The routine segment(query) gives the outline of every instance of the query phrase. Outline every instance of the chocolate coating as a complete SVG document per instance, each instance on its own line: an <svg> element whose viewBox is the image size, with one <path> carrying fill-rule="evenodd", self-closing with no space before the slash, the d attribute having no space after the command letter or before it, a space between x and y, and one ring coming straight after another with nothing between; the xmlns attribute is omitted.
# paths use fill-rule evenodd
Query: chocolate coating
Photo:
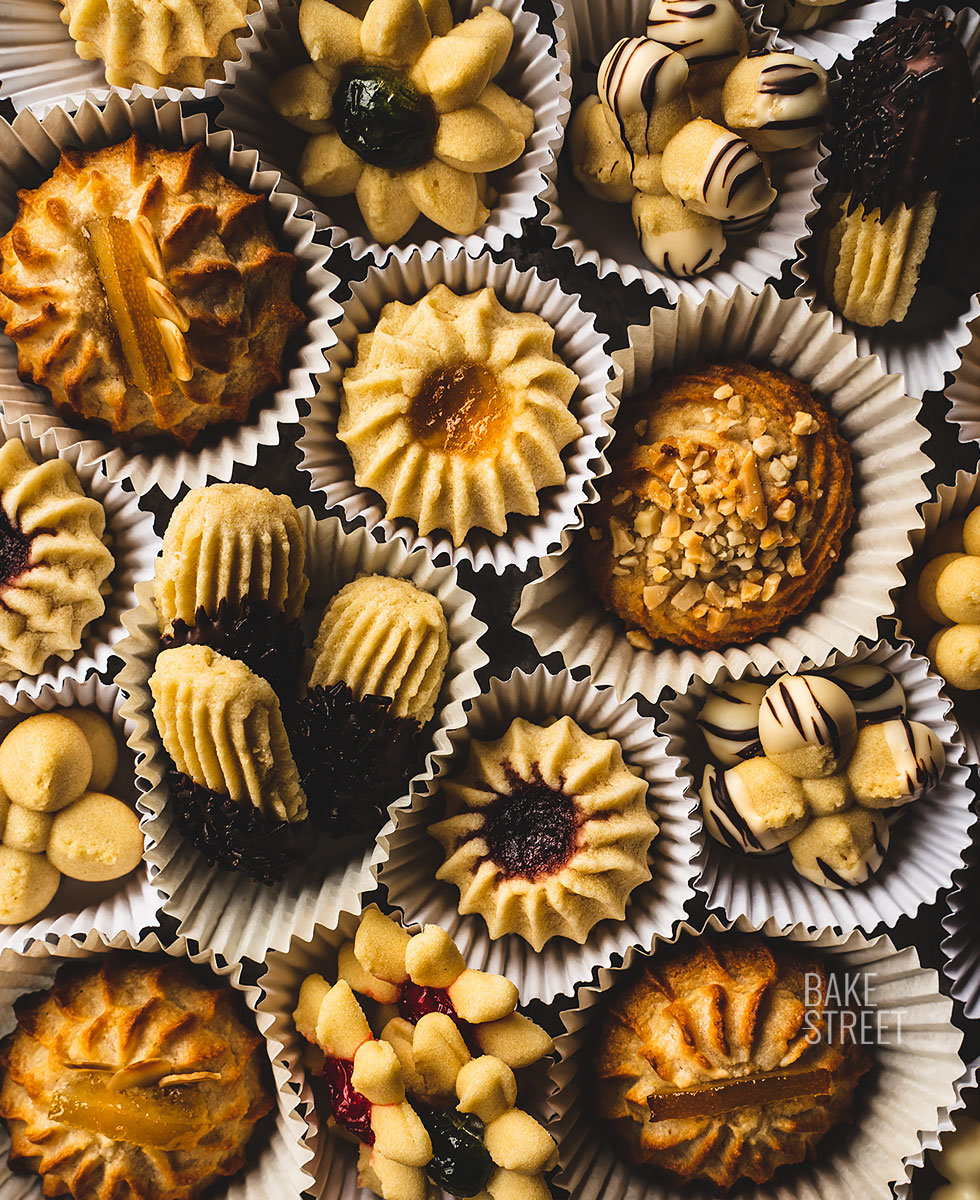
<svg viewBox="0 0 980 1200"><path fill-rule="evenodd" d="M848 213L863 205L867 212L879 208L884 219L899 203L911 208L925 193L944 190L952 170L958 143L966 135L972 95L970 68L966 52L949 23L933 17L894 17L878 26L873 36L857 46L852 59L840 61L838 81L832 90L834 125L827 169L838 191L848 196Z"/></svg>

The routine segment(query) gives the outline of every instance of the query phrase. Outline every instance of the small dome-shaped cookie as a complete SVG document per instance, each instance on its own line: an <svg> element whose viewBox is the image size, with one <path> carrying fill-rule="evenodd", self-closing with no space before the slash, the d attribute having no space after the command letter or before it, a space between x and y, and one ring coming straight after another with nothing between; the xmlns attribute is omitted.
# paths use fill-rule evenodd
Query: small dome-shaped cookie
<svg viewBox="0 0 980 1200"><path fill-rule="evenodd" d="M899 717L906 712L906 697L901 684L897 678L884 668L872 663L858 663L841 667L835 667L832 673L832 681L845 692L853 705L859 722L882 721Z"/></svg>
<svg viewBox="0 0 980 1200"><path fill-rule="evenodd" d="M582 431L568 407L579 381L553 350L555 330L537 314L509 312L490 287L462 297L440 283L414 304L387 303L373 331L359 336L356 361L344 374L338 436L350 451L356 484L381 494L387 519L410 518L422 535L444 528L459 546L473 527L503 535L512 514L538 515L540 489L563 483L567 474L560 454Z"/></svg>
<svg viewBox="0 0 980 1200"><path fill-rule="evenodd" d="M673 195L651 195L639 193L634 196L631 211L644 254L654 266L677 278L697 275L718 264L725 249L726 241L722 225L718 220L695 211Z"/></svg>
<svg viewBox="0 0 980 1200"><path fill-rule="evenodd" d="M215 484L190 491L175 508L164 535L161 554L157 561L155 591L161 633L173 634L175 620L193 626L200 610L213 617L223 602L236 614L246 601L293 621L301 616L309 581L305 573L306 537L299 515L290 498L244 484Z"/></svg>
<svg viewBox="0 0 980 1200"><path fill-rule="evenodd" d="M937 784L945 769L945 754L942 743L931 729L921 722L909 721L905 717L862 728L859 732L855 749L846 769L849 784L858 802L869 808L885 809L909 803Z"/></svg>
<svg viewBox="0 0 980 1200"><path fill-rule="evenodd" d="M66 717L79 727L89 744L93 762L92 772L88 786L90 790L104 792L109 786L116 774L119 758L116 736L111 723L102 713L93 708L78 707L60 710L60 714Z"/></svg>
<svg viewBox="0 0 980 1200"><path fill-rule="evenodd" d="M595 1109L629 1162L652 1166L682 1185L697 1179L725 1191L744 1179L767 1184L779 1167L813 1157L819 1142L835 1125L851 1118L855 1089L873 1061L856 1039L846 1035L824 961L813 953L785 941L731 935L685 939L680 945L661 947L633 973L631 981L605 1002L593 1062L596 1078Z"/></svg>
<svg viewBox="0 0 980 1200"><path fill-rule="evenodd" d="M826 120L829 106L826 71L816 63L799 55L778 51L770 51L762 54L751 54L737 63L725 81L722 101L724 124L738 134L757 151L774 152L806 146L816 140Z"/></svg>
<svg viewBox="0 0 980 1200"><path fill-rule="evenodd" d="M882 865L889 842L889 830L887 821L882 813L855 807L846 811L817 817L798 835L788 843L795 870L810 882L832 890L842 890L866 882Z"/></svg>
<svg viewBox="0 0 980 1200"><path fill-rule="evenodd" d="M697 718L697 723L703 735L710 754L722 766L729 767L762 753L758 730L759 711L767 687L762 683L744 680L730 680L709 690Z"/></svg>
<svg viewBox="0 0 980 1200"><path fill-rule="evenodd" d="M0 318L17 346L19 373L50 393L54 407L74 420L102 423L123 441L165 435L189 447L209 425L247 422L255 400L284 377L286 342L307 320L290 296L297 259L279 247L266 219L265 198L242 190L217 170L204 143L176 150L150 146L135 132L126 141L96 150L65 150L50 177L34 189L21 191L17 220L0 242Z"/></svg>
<svg viewBox="0 0 980 1200"><path fill-rule="evenodd" d="M44 854L27 852L21 849L0 844L0 925L16 925L29 920L45 909L57 893L61 875L47 860Z"/></svg>
<svg viewBox="0 0 980 1200"><path fill-rule="evenodd" d="M646 807L647 784L630 770L615 739L590 736L567 715L544 727L517 717L501 738L490 742L472 741L466 768L442 785L448 816L429 827L447 855L436 876L460 889L459 912L481 914L492 938L517 933L537 951L558 935L582 943L596 923L605 918L622 919L632 890L650 877L648 849L659 828Z"/></svg>
<svg viewBox="0 0 980 1200"><path fill-rule="evenodd" d="M855 743L857 724L855 709L844 690L831 680L817 675L785 675L770 686L763 698L759 715L759 735L763 750L769 759L791 774L800 778L817 778L834 774L851 753Z"/></svg>
<svg viewBox="0 0 980 1200"><path fill-rule="evenodd" d="M425 726L432 717L442 685L449 654L448 628L442 606L435 596L418 588L408 580L376 575L361 577L342 588L331 601L323 615L313 650L313 663L308 686L325 688L342 681L359 700L367 696L391 697L391 712L397 717L408 717Z"/></svg>
<svg viewBox="0 0 980 1200"><path fill-rule="evenodd" d="M57 712L37 714L17 723L0 744L0 789L15 804L40 812L55 812L79 798L89 786L93 769L93 758L88 740L75 722Z"/></svg>
<svg viewBox="0 0 980 1200"><path fill-rule="evenodd" d="M667 144L663 153L662 172L665 188L694 211L724 222L742 221L765 213L776 199L776 191L771 186L765 166L755 151L741 138L722 126L699 117L685 125Z"/></svg>
<svg viewBox="0 0 980 1200"><path fill-rule="evenodd" d="M89 790L83 796L54 815L46 848L47 859L58 870L71 878L88 882L100 882L118 878L129 873L140 863L143 853L143 838L137 814L127 805L114 797Z"/></svg>
<svg viewBox="0 0 980 1200"><path fill-rule="evenodd" d="M608 125L599 98L593 94L584 99L576 108L569 124L567 139L572 172L576 179L589 194L599 199L614 203L630 203L636 191L631 176L630 154L620 138Z"/></svg>
<svg viewBox="0 0 980 1200"><path fill-rule="evenodd" d="M244 1169L246 1148L257 1124L274 1106L263 1043L228 984L214 978L207 982L182 962L151 955L110 952L92 961L62 965L50 989L24 996L17 1006L17 1027L0 1045L0 1114L11 1132L11 1167L41 1176L46 1195L70 1195L76 1200L194 1200L215 1183Z"/></svg>
<svg viewBox="0 0 980 1200"><path fill-rule="evenodd" d="M649 123L655 110L669 104L680 96L688 77L688 65L682 55L662 44L646 37L621 38L607 53L600 64L597 83L597 94L606 111L612 114L619 128L621 139L636 153L649 153L653 147L648 139Z"/></svg>
<svg viewBox="0 0 980 1200"><path fill-rule="evenodd" d="M765 854L776 850L797 834L804 826L808 816L807 805L801 781L763 756L744 761L720 774L711 763L705 769L701 791L702 811L707 832L722 844L749 854Z"/></svg>
<svg viewBox="0 0 980 1200"><path fill-rule="evenodd" d="M930 560L921 571L916 588L916 596L921 607L931 620L940 624L946 624L948 620L938 603L936 591L939 579L947 566L963 556L962 552L947 552Z"/></svg>
<svg viewBox="0 0 980 1200"><path fill-rule="evenodd" d="M980 624L974 625L955 625L941 630L930 640L927 651L934 663L936 669L952 686L962 690L973 691L980 689Z"/></svg>
<svg viewBox="0 0 980 1200"><path fill-rule="evenodd" d="M106 516L102 503L86 495L72 467L60 458L37 463L18 439L9 439L0 448L0 679L4 681L39 673L50 656L67 660L80 648L87 626L105 612L103 589L115 563L106 541Z"/></svg>
<svg viewBox="0 0 980 1200"><path fill-rule="evenodd" d="M935 586L935 600L946 621L953 623L980 624L980 556L962 555L951 560L940 573Z"/></svg>
<svg viewBox="0 0 980 1200"><path fill-rule="evenodd" d="M744 55L748 47L747 35L741 16L729 0L711 0L710 4L699 0L652 0L649 9L646 29L647 35L682 55L691 67L691 85L702 89L722 82L737 57Z"/></svg>

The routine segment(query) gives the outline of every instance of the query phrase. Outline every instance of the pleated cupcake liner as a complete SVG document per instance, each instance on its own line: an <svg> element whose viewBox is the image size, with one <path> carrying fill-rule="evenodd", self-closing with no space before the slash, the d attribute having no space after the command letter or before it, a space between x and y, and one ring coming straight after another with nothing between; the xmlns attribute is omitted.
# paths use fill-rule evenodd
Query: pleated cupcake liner
<svg viewBox="0 0 980 1200"><path fill-rule="evenodd" d="M840 57L849 58L857 44L872 35L877 25L895 15L897 0L867 0L863 3L852 0L844 11L825 24L809 30L786 30L767 17L766 6L763 6L762 21L773 33L776 46L816 61L827 70L831 69Z"/></svg>
<svg viewBox="0 0 980 1200"><path fill-rule="evenodd" d="M148 684L159 649L159 629L151 582L138 588L139 606L126 617L128 637L117 649L124 663L116 681L128 697L122 711L135 725L128 744L137 754L137 771L146 791L140 803L148 814L143 823L154 886L164 895L163 911L180 920L179 933L237 962L243 956L262 963L268 950L285 946L292 936L309 936L316 923L332 926L343 909L358 910L361 895L374 887L378 868L387 858L396 809L411 805L434 773L434 753L447 748L449 732L465 722L465 702L480 693L475 674L488 660L477 644L487 627L473 615L474 598L459 585L454 567L435 567L422 551L408 552L400 543L380 544L361 528L347 534L336 516L317 521L309 507L299 510L307 531L310 616L313 631L329 599L345 584L364 573L405 578L438 598L446 614L450 644L450 654L422 769L406 784L403 792L388 808L388 820L375 839L321 835L311 856L290 870L285 880L270 887L256 883L241 873L208 866L201 852L187 839L175 823L165 778L168 761L157 732Z"/></svg>
<svg viewBox="0 0 980 1200"><path fill-rule="evenodd" d="M719 264L701 275L680 279L657 269L644 255L627 205L613 205L588 195L573 177L561 155L574 100L593 89L591 75L584 86L582 76L584 63L597 69L606 53L621 37L645 34L649 0L554 0L556 45L562 80L561 136L542 198L546 208L542 223L555 230L555 248L568 247L579 265L589 264L601 279L614 275L626 285L638 282L651 294L663 289L672 304L682 297L695 300L716 292L729 297L741 286L758 293L769 279L778 278L785 263L797 259L799 242L807 233L806 217L814 210L818 155L816 147L773 154L770 163L778 196L767 224L757 232L731 239ZM762 5L735 4L746 22L751 48L771 47L774 35L761 24Z"/></svg>
<svg viewBox="0 0 980 1200"><path fill-rule="evenodd" d="M200 101L213 96L249 72L251 57L262 47L264 34L276 21L274 0L262 0L244 17L247 24L235 39L235 57L224 61L221 72L200 86L154 88L140 83L127 88L107 84L103 59L85 60L78 56L75 43L61 17L62 7L47 0L6 0L3 17L4 36L0 51L0 99L9 99L17 113L28 108L40 117L57 105L74 112L88 100L102 104L114 93L130 101L144 98L156 101Z"/></svg>
<svg viewBox="0 0 980 1200"><path fill-rule="evenodd" d="M895 1188L895 1200L909 1200L911 1192L911 1181L914 1171L924 1165L929 1151L941 1151L947 1133L956 1127L956 1120L953 1114L960 1113L971 1101L971 1092L976 1088L980 1074L980 1058L967 1067L955 1086L956 1095L953 1103L941 1111L938 1128L920 1134L921 1149L906 1160L906 1180L897 1184Z"/></svg>
<svg viewBox="0 0 980 1200"><path fill-rule="evenodd" d="M945 972L951 996L962 1003L968 1020L975 1021L980 1017L980 941L977 937L976 927L978 906L980 902L980 855L976 843L967 854L965 867L954 877L955 887L948 899L948 910L941 923L945 934L941 946L945 962Z"/></svg>
<svg viewBox="0 0 980 1200"><path fill-rule="evenodd" d="M921 967L914 947L898 951L886 935L871 939L857 931L846 936L829 928L815 933L798 924L783 927L773 919L760 926L742 918L732 925L712 916L701 930L682 923L672 939L657 939L652 952L679 941L683 935L699 936L732 930L800 944L825 956L831 969L848 972L848 983L857 975L858 995L866 996L884 1035L870 1051L875 1065L859 1086L855 1126L843 1137L830 1136L820 1144L815 1160L783 1169L769 1185L742 1184L738 1195L750 1200L891 1200L890 1182L906 1181L905 1160L921 1151L921 1130L928 1136L943 1123L947 1109L956 1103L956 1083L964 1070L958 1051L963 1035L951 1025L952 1002L940 993L937 973ZM552 1118L548 1128L559 1145L560 1163L554 1181L578 1200L709 1200L718 1193L696 1181L680 1187L627 1163L617 1153L604 1125L590 1110L588 1091L593 1045L603 1010L603 998L646 960L646 952L629 951L620 970L599 970L598 985L579 988L574 1005L560 1015L567 1032L556 1040L558 1060L552 1071L553 1090L548 1102Z"/></svg>
<svg viewBox="0 0 980 1200"><path fill-rule="evenodd" d="M835 332L829 313L813 313L801 299L781 300L770 286L758 296L740 288L730 299L714 293L699 303L681 297L675 309L653 308L650 325L629 327L629 348L613 356L624 371L623 396L642 392L657 373L735 357L772 365L809 385L826 400L852 453L855 514L840 563L804 612L751 643L705 652L658 643L651 653L628 644L621 620L605 610L586 574L577 543L566 530L558 553L543 560L541 577L525 585L514 626L530 637L541 655L559 651L567 668L588 667L595 685L614 684L624 696L639 694L655 701L667 687L681 692L694 677L710 682L723 671L738 679L752 666L762 675L797 670L806 661L822 664L835 652L852 655L861 639L876 640L878 619L894 612L894 592L903 582L901 565L911 555L910 534L923 525L917 506L929 496L922 478L932 464L921 449L926 432L916 419L920 405L907 396L900 376L884 374L877 359L860 357L853 337Z"/></svg>
<svg viewBox="0 0 980 1200"><path fill-rule="evenodd" d="M961 351L961 359L944 394L951 405L947 419L957 426L960 441L980 442L980 318L976 318L969 324L969 341Z"/></svg>
<svg viewBox="0 0 980 1200"><path fill-rule="evenodd" d="M920 573L930 557L924 550L937 530L951 518L963 516L980 503L980 475L961 470L957 472L953 484L939 484L934 497L922 506L923 527L912 534L913 557L905 565L906 586L899 596L897 628L899 636L912 643L920 654L925 656L927 640L916 637L903 620L903 600L915 593ZM980 763L980 692L969 692L957 689L944 682L944 689L952 699L959 733L966 748L966 756L969 762ZM941 678L930 663L930 670ZM929 627L939 630L939 625Z"/></svg>
<svg viewBox="0 0 980 1200"><path fill-rule="evenodd" d="M942 391L948 375L957 371L965 348L971 340L970 325L980 314L980 295L956 296L934 285L922 284L918 286L906 319L876 328L861 326L846 320L835 309L829 309L822 285L813 273L821 269L809 259L816 250L821 212L821 199L829 183L824 169L825 160L821 158L814 206L806 220L807 230L792 272L800 281L795 295L805 298L816 311L831 311L835 328L854 336L862 356L878 356L885 371L903 375L909 395L920 397L928 391ZM968 53L975 89L980 88L980 14L967 8L955 13L942 6L933 15L952 22Z"/></svg>
<svg viewBox="0 0 980 1200"><path fill-rule="evenodd" d="M699 821L692 815L699 804L686 788L680 761L668 752L666 739L656 733L653 720L640 714L634 701L624 702L613 688L599 690L565 672L553 674L542 664L531 675L517 670L507 680L494 678L470 706L466 725L449 735L450 749L435 756L435 777L427 783L425 798L396 816L396 828L389 840L389 857L379 874L391 904L403 910L407 922L438 925L452 936L470 967L505 975L517 985L522 1001L552 999L559 994L572 995L576 984L589 979L595 967L608 965L631 945L648 945L655 935L668 933L694 895L695 855L704 838ZM434 877L446 854L428 831L431 824L445 815L440 781L453 777L466 765L471 743L499 738L517 716L539 724L566 715L590 734L606 734L620 743L627 766L638 768L649 786L646 803L659 828L647 856L653 878L632 890L623 920L608 918L593 926L582 946L566 937L554 937L538 952L517 933L491 939L483 916L459 914L459 889Z"/></svg>
<svg viewBox="0 0 980 1200"><path fill-rule="evenodd" d="M975 819L969 769L954 720L951 703L925 659L913 653L907 644L896 648L884 641L874 646L861 646L854 655L834 655L820 667L823 672L856 662L879 665L893 674L906 692L908 718L925 724L938 736L946 755L946 768L938 784L914 802L891 827L889 845L881 868L862 885L838 891L821 887L804 878L793 867L788 851L774 856L745 855L706 836L699 888L709 908L720 909L729 920L744 916L757 925L773 917L783 926L797 922L814 929L832 926L844 931L893 927L902 916L914 916L920 908L934 903L942 889L948 887L967 854ZM696 681L687 692L663 703L666 718L659 730L667 739L671 754L683 763L691 798L698 799L704 765L715 761L705 748L696 720L709 689L704 681ZM753 670L742 678L758 677ZM724 675L713 682L724 683Z"/></svg>
<svg viewBox="0 0 980 1200"><path fill-rule="evenodd" d="M126 876L99 884L77 882L64 876L56 896L44 910L29 921L16 925L0 925L0 947L20 951L32 942L51 940L80 931L96 931L108 939L124 933L136 937L143 930L156 925L156 915L163 898L151 884L149 868L145 861ZM133 725L122 716L123 697L118 688L91 677L84 682L68 679L58 686L33 680L12 698L0 697L0 741L21 718L41 713L76 707L97 710L108 718L113 726L120 754L120 769L106 792L138 808L139 794L126 741Z"/></svg>
<svg viewBox="0 0 980 1200"><path fill-rule="evenodd" d="M310 61L298 33L298 0L281 0L277 26L268 30L260 52L253 54L249 72L240 76L233 87L222 91L218 126L233 131L237 142L257 149L262 160L283 174L281 187L298 198L298 211L311 213L318 226L327 230L333 247L346 246L355 260L367 256L381 266L390 258L405 262L417 250L428 258L440 246L448 252L462 245L475 256L487 245L501 251L506 237L521 238L524 221L536 218L536 204L562 135L558 70L551 39L539 31L537 17L518 0L495 0L493 5L514 23L514 42L507 63L493 82L533 110L536 126L519 160L488 178L499 197L486 224L473 235L451 235L423 217L397 244L380 244L370 236L353 197L329 198L306 196L297 179L298 163L308 135L290 125L274 111L268 100L268 89L275 80L291 68ZM486 6L486 0L452 0L453 13L457 23L470 18Z"/></svg>
<svg viewBox="0 0 980 1200"><path fill-rule="evenodd" d="M430 255L415 253L407 259L392 259L385 268L371 267L362 283L351 283L351 297L343 306L343 319L336 327L337 344L327 354L327 365L297 444L302 453L300 467L309 474L312 489L321 492L328 507L340 508L348 522L375 530L386 540L399 539L412 549L424 548L436 561L470 562L476 570L486 567L499 574L511 565L523 570L529 563L556 548L565 533L582 525L581 508L596 498L592 476L612 434L612 421L620 399L621 373L606 350L606 338L596 330L593 316L583 310L574 291L555 280L544 280L534 269L520 269L510 259L496 264L486 251L474 259L459 246L444 251L436 246ZM337 436L344 372L355 362L359 335L373 330L384 306L393 300L413 304L442 282L459 295L492 286L505 309L538 314L555 329L554 352L580 379L569 406L583 430L560 455L567 474L564 484L539 491L539 516L510 515L503 536L474 527L458 547L444 529L420 536L417 524L408 518L388 519L382 496L356 484L350 452Z"/></svg>
<svg viewBox="0 0 980 1200"><path fill-rule="evenodd" d="M116 564L102 588L105 605L104 613L85 627L80 648L65 661L53 655L47 659L38 675L0 682L0 703L15 704L23 691L35 696L42 687L57 692L72 683L80 684L91 674L105 671L118 643L125 635L122 619L124 614L136 604L136 587L139 582L152 577L154 560L159 544L153 530L152 516L140 510L135 496L110 475L105 475L96 464L86 463L78 443L61 446L51 430L36 434L25 425L17 425L0 411L0 442L19 438L36 463L61 458L73 468L86 495L103 505L106 517L105 537Z"/></svg>
<svg viewBox="0 0 980 1200"><path fill-rule="evenodd" d="M123 932L110 937L96 931L79 930L34 943L22 954L8 948L0 951L0 1037L16 1028L14 1005L22 995L50 988L57 970L64 962L97 958L114 950L161 954L207 968L241 995L250 1017L256 1018L261 989L242 981L242 963L220 964L212 948L194 952L183 937L166 946L153 931L140 938ZM273 1068L275 1109L256 1129L248 1146L246 1167L219 1188L224 1200L300 1200L312 1182L308 1169L309 1154L304 1141L307 1131L298 1096L281 1086ZM6 1127L0 1122L0 1200L42 1200L41 1178L34 1174L12 1174L7 1163L10 1141Z"/></svg>
<svg viewBox="0 0 980 1200"><path fill-rule="evenodd" d="M287 949L269 954L265 973L257 982L263 993L257 1007L257 1025L267 1039L279 1091L294 1096L307 1123L305 1148L310 1157L307 1169L316 1182L306 1190L315 1200L369 1200L373 1193L357 1186L358 1146L346 1137L337 1135L328 1128L325 1106L317 1113L317 1098L307 1066L309 1046L297 1031L292 1019L304 978L313 973L320 973L328 980L335 979L339 947L354 938L361 917L348 912L339 914L330 926L320 923L305 937L294 936ZM535 1101L547 1089L547 1059L517 1072L518 1085L517 1106L545 1120ZM476 967L467 957L463 945L459 946L468 967ZM431 1192L442 1200L449 1200L448 1192ZM410 933L419 933L419 927L404 923Z"/></svg>
<svg viewBox="0 0 980 1200"><path fill-rule="evenodd" d="M325 267L331 251L314 241L315 223L297 212L296 198L280 190L278 173L260 166L255 150L235 149L229 132L208 133L206 115L183 116L179 102L156 103L144 97L131 102L113 94L102 109L87 100L74 115L54 106L41 121L30 111L21 112L11 126L0 121L0 230L9 230L17 213L16 189L36 187L51 175L64 148L96 149L125 140L136 129L150 141L172 149L204 142L218 170L241 187L266 197L268 222L280 245L299 259L292 296L310 319L287 347L284 363L288 370L280 385L258 401L251 420L209 441L196 450L162 448L151 452L136 452L122 446L112 435L88 423L76 427L55 411L49 392L18 377L16 348L10 339L0 333L0 408L8 422L26 427L35 436L50 432L60 453L77 446L79 466L102 468L111 480L128 480L139 496L156 487L173 500L184 486L197 487L211 479L228 480L236 466L254 467L260 447L279 444L282 425L298 422L301 402L308 401L316 391L315 374L323 367L325 350L335 341L331 325L341 311L330 295L341 281Z"/></svg>

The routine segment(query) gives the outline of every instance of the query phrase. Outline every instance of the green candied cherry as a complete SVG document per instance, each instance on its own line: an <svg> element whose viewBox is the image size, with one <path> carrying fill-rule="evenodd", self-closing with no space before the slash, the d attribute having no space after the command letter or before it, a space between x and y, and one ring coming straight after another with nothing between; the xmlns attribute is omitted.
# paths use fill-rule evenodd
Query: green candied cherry
<svg viewBox="0 0 980 1200"><path fill-rule="evenodd" d="M418 1114L429 1134L434 1155L425 1168L429 1180L437 1187L456 1197L474 1197L484 1190L493 1168L493 1163L483 1143L484 1124L475 1114L427 1109L419 1106Z"/></svg>
<svg viewBox="0 0 980 1200"><path fill-rule="evenodd" d="M419 166L431 159L438 123L437 115L430 99L418 90L409 79L398 71L385 66L354 63L345 68L333 97L333 108L336 131L343 142L368 164L389 169L405 169Z"/></svg>

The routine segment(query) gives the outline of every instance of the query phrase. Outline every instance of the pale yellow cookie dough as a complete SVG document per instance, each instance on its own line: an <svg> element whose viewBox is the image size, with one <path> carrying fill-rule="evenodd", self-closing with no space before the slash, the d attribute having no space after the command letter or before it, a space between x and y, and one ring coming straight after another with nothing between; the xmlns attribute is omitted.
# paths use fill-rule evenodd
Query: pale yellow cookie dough
<svg viewBox="0 0 980 1200"><path fill-rule="evenodd" d="M3 828L2 842L6 846L33 854L42 854L46 849L54 814L39 812L11 803L8 810L6 822Z"/></svg>
<svg viewBox="0 0 980 1200"><path fill-rule="evenodd" d="M631 179L631 163L630 154L620 138L610 129L597 96L591 95L576 108L570 123L568 133L569 152L573 175L587 192L598 199L613 203L629 203L634 193L634 185Z"/></svg>
<svg viewBox="0 0 980 1200"><path fill-rule="evenodd" d="M935 584L935 600L945 619L955 624L974 624L980 622L980 557L964 555L954 558L942 571Z"/></svg>
<svg viewBox="0 0 980 1200"><path fill-rule="evenodd" d="M932 660L937 671L954 687L967 691L980 690L980 624L959 624L939 631L929 642L927 653Z"/></svg>
<svg viewBox="0 0 980 1200"><path fill-rule="evenodd" d="M806 778L801 780L804 794L814 816L825 816L834 814L847 808L853 801L845 774L835 774L828 777L818 778Z"/></svg>
<svg viewBox="0 0 980 1200"><path fill-rule="evenodd" d="M920 606L931 619L939 624L947 624L947 619L939 606L936 595L936 587L940 576L948 565L961 555L957 553L942 554L928 562L921 572L917 586L916 593Z"/></svg>
<svg viewBox="0 0 980 1200"><path fill-rule="evenodd" d="M962 530L962 547L969 555L980 555L980 506L971 512L963 519Z"/></svg>
<svg viewBox="0 0 980 1200"><path fill-rule="evenodd" d="M114 778L118 767L118 746L114 730L109 720L95 709L75 708L64 710L64 715L80 728L89 744L93 760L92 774L87 787L93 791L104 791Z"/></svg>
<svg viewBox="0 0 980 1200"><path fill-rule="evenodd" d="M47 848L47 856L53 866L69 877L88 882L99 882L117 878L134 869L142 861L143 839L136 813L122 802L110 796L95 792L88 792L78 800L55 815Z"/></svg>
<svg viewBox="0 0 980 1200"><path fill-rule="evenodd" d="M88 788L93 770L93 758L89 743L79 726L66 717L56 713L41 713L26 719L13 728L0 745L0 787L12 802L40 812L55 812L75 800Z"/></svg>
<svg viewBox="0 0 980 1200"><path fill-rule="evenodd" d="M44 855L29 853L0 844L0 924L19 924L37 915L51 902L57 892L60 880L59 872L49 863Z"/></svg>

